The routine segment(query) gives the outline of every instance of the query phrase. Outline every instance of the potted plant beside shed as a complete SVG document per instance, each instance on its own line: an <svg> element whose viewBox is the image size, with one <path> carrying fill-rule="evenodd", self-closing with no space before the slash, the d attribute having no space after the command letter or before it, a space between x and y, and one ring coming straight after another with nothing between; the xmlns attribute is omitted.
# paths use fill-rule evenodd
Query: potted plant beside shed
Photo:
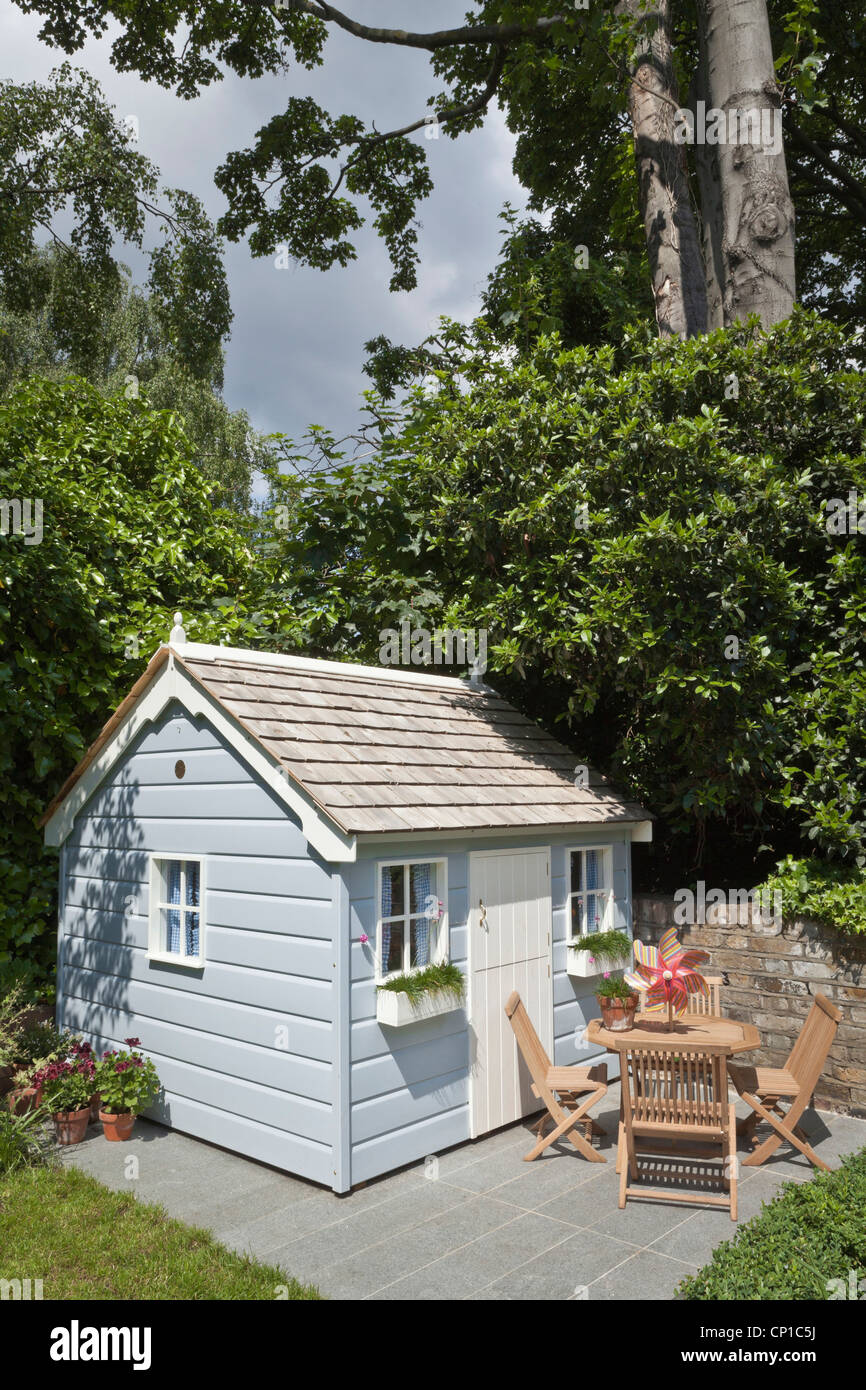
<svg viewBox="0 0 866 1390"><path fill-rule="evenodd" d="M377 987L377 1022L392 1027L398 1027L449 1012L461 1007L465 996L465 978L459 967L449 962L429 965L423 969L393 976Z"/></svg>
<svg viewBox="0 0 866 1390"><path fill-rule="evenodd" d="M33 1076L33 1084L41 1091L42 1099L53 1118L57 1142L63 1146L80 1143L84 1139L90 1116L90 1104L93 1091L94 1064L88 1056L77 1056L70 1060L53 1061Z"/></svg>
<svg viewBox="0 0 866 1390"><path fill-rule="evenodd" d="M125 1042L129 1050L106 1051L96 1066L95 1087L101 1099L99 1118L102 1122L105 1139L114 1142L123 1142L131 1136L136 1116L147 1108L159 1090L159 1079L153 1062L136 1050L141 1045L138 1038L126 1038Z"/></svg>
<svg viewBox="0 0 866 1390"><path fill-rule="evenodd" d="M573 938L568 944L567 959L567 973L572 977L584 979L610 972L628 968L631 962L632 942L625 932L617 930L597 932Z"/></svg>
<svg viewBox="0 0 866 1390"><path fill-rule="evenodd" d="M601 1010L603 1027L611 1031L629 1031L634 1025L634 1018L639 1000L638 991L629 986L621 977L606 976L596 988L596 998Z"/></svg>

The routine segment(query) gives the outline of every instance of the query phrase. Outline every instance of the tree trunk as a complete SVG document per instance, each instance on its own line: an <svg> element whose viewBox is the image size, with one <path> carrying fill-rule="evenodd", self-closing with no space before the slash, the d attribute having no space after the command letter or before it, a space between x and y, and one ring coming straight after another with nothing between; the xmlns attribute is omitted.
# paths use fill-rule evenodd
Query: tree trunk
<svg viewBox="0 0 866 1390"><path fill-rule="evenodd" d="M700 224L707 298L707 330L712 331L724 325L724 291L725 275L722 242L723 223L721 177L716 147L703 141L695 144L695 160L700 206ZM707 78L706 44L701 30L698 66L690 87L690 106L697 126L698 103L703 101L704 109L710 107Z"/></svg>
<svg viewBox="0 0 866 1390"><path fill-rule="evenodd" d="M716 136L715 158L721 189L721 224L711 232L709 271L716 271L721 279L722 319L726 326L758 313L765 328L790 317L795 295L794 212L789 193L782 134L779 92L776 84L766 0L700 0L698 10L705 67L707 99L713 109L706 113L706 135L710 144ZM698 118L695 139L699 142L703 132ZM704 157L704 178L713 161ZM713 323L718 311L711 302L710 318ZM705 210L712 222L712 207Z"/></svg>
<svg viewBox="0 0 866 1390"><path fill-rule="evenodd" d="M659 332L663 336L693 337L706 331L706 290L696 220L689 196L688 173L683 146L674 142L674 117L680 103L673 70L670 25L670 0L620 0L617 11L634 23L636 41L631 61L629 109L633 130L641 212L644 222Z"/></svg>

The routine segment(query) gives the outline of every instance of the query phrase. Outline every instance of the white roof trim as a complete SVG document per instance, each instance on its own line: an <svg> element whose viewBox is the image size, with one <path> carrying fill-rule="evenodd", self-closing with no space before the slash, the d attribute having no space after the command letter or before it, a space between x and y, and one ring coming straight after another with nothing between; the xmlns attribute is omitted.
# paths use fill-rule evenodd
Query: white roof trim
<svg viewBox="0 0 866 1390"><path fill-rule="evenodd" d="M101 750L85 770L45 825L45 843L54 846L62 845L73 829L75 818L86 802L145 727L155 722L171 702L178 701L193 718L203 714L230 746L239 752L260 778L300 820L303 833L312 847L328 862L353 862L356 857L356 837L338 827L264 750L260 744L200 684L178 666L170 656Z"/></svg>
<svg viewBox="0 0 866 1390"><path fill-rule="evenodd" d="M435 675L382 666L375 667L352 663L321 660L277 653L260 652L251 650L188 642L175 644L165 644L182 659L246 664L286 670L340 676L349 679L379 680L400 684L412 684L458 690L464 693L476 693L467 680L456 677Z"/></svg>
<svg viewBox="0 0 866 1390"><path fill-rule="evenodd" d="M560 835L574 833L598 832L599 837L608 837L620 830L628 831L631 842L652 842L652 820L635 821L612 819L612 820L539 824L526 824L519 826L500 826L435 829L416 829L357 832L359 842L364 845L403 840L410 837L435 843L447 840L481 840L518 837L540 839L552 834Z"/></svg>

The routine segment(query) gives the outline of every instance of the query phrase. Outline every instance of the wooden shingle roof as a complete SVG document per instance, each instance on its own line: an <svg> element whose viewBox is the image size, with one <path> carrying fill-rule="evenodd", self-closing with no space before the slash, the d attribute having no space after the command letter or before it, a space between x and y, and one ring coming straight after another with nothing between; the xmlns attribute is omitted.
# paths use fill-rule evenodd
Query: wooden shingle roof
<svg viewBox="0 0 866 1390"><path fill-rule="evenodd" d="M617 793L601 775L590 770L588 787L575 786L576 756L492 690L450 678L217 648L197 649L191 644L174 649L183 667L249 732L337 825L350 834L561 826L648 821L647 811Z"/></svg>

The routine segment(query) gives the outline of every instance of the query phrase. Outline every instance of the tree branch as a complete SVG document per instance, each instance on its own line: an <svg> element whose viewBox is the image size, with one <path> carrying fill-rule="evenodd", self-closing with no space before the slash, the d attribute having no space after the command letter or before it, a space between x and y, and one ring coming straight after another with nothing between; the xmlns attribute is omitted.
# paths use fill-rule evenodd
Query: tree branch
<svg viewBox="0 0 866 1390"><path fill-rule="evenodd" d="M562 14L539 19L532 24L493 24L466 26L426 33L411 32L404 30L369 26L354 20L324 0L245 0L249 4L263 6L275 11L304 13L325 23L331 23L358 38L375 43L394 45L431 51L470 44L487 45L509 43L521 38L544 38L555 26L572 24L575 16Z"/></svg>
<svg viewBox="0 0 866 1390"><path fill-rule="evenodd" d="M853 212L858 211L862 215L866 214L866 187L855 179L842 168L812 139L803 132L793 119L789 116L786 123L793 143L805 153L810 154L823 169L839 182L834 189L835 195ZM819 185L825 181L815 179L805 167L799 166L802 175Z"/></svg>

